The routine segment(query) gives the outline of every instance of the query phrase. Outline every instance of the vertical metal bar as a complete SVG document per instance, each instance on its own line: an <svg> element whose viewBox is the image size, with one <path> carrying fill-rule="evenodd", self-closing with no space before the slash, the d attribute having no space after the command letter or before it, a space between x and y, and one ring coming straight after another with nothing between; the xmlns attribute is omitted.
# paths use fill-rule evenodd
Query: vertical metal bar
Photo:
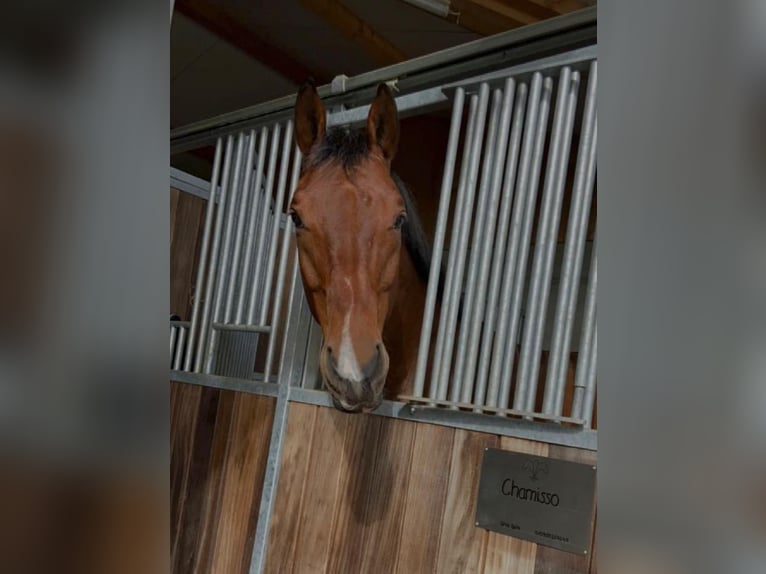
<svg viewBox="0 0 766 574"><path fill-rule="evenodd" d="M491 177L496 161L496 151L499 122L502 103L502 91L498 89L492 91L492 103L489 114L487 136L484 145L484 156L481 162L481 171L477 196L477 208L472 227L473 236L469 248L467 272L465 282L466 290L459 332L457 334L457 345L452 390L454 400L470 404L473 393L473 385L468 383L473 381L473 373L466 373L467 354L472 323L480 317L477 299L484 290L484 285L478 285L478 273L483 250L492 247L485 244L484 233L487 227L486 218L491 215L489 208Z"/></svg>
<svg viewBox="0 0 766 574"><path fill-rule="evenodd" d="M177 334L178 327L171 324L170 327L170 357L171 365L174 361L174 353L176 341L178 333Z"/></svg>
<svg viewBox="0 0 766 574"><path fill-rule="evenodd" d="M545 186L536 242L531 281L528 297L528 312L523 334L519 368L519 386L527 392L524 396L516 395L517 408L530 412L534 410L549 293L558 233L561 206L576 106L579 86L579 72L573 72L566 66L561 71L557 107Z"/></svg>
<svg viewBox="0 0 766 574"><path fill-rule="evenodd" d="M278 234L283 216L285 189L289 170L292 148L297 152L293 155L298 155L298 151L293 141L293 123L290 119L286 125L283 145L281 166L276 198L274 206L273 226L271 231L263 293L263 300L258 324L264 325L266 321L271 294L271 289L275 263ZM287 224L285 226L285 237L289 236ZM292 197L292 187L290 193L290 201Z"/></svg>
<svg viewBox="0 0 766 574"><path fill-rule="evenodd" d="M275 290L275 301L271 321L271 331L269 337L264 375L264 380L268 382L271 373L272 361L277 334L277 326L284 289L285 274L287 267L288 254L293 228L292 218L287 217L283 233L279 268L277 274L277 282ZM294 160L289 192L288 205L292 202L294 192L300 176L301 155L296 145L294 156ZM294 259L294 265L297 270L298 260L297 253ZM275 223L278 229L278 218Z"/></svg>
<svg viewBox="0 0 766 574"><path fill-rule="evenodd" d="M239 290L241 295L245 288L245 281L238 276L243 266L241 256L242 244L244 238L247 208L250 202L251 194L251 179L255 148L255 130L251 130L248 139L248 145L241 197L238 210L238 217L235 238L234 250L232 258L232 273L224 311L223 322L228 323L232 320L235 290L238 278L240 285Z"/></svg>
<svg viewBox="0 0 766 574"><path fill-rule="evenodd" d="M432 370L433 370L431 387L435 389L435 393L431 391L429 394L440 400L445 399L447 390L446 377L440 376L444 361L444 350L448 335L444 327L446 324L452 302L452 286L454 282L454 272L457 256L457 247L460 237L459 228L465 208L466 190L466 185L476 129L478 113L478 95L472 95L469 100L468 120L466 128L458 187L452 223L451 236L445 285L443 291L443 298L439 322L440 327L438 332Z"/></svg>
<svg viewBox="0 0 766 574"><path fill-rule="evenodd" d="M516 342L516 332L521 303L521 295L528 250L528 240L531 229L535 206L540 168L547 129L548 117L552 87L552 80L535 73L532 78L527 115L527 124L524 131L516 196L512 212L510 233L502 282L503 287L499 312L500 318L494 341L489 380L501 381L495 407L508 408L512 371Z"/></svg>
<svg viewBox="0 0 766 574"><path fill-rule="evenodd" d="M221 160L223 144L222 139L217 138L210 187L210 192L207 203L200 255L197 272L190 330L188 350L186 354L184 370L190 371L198 324L203 294L203 286L206 275L208 254L213 218L216 202L216 192Z"/></svg>
<svg viewBox="0 0 766 574"><path fill-rule="evenodd" d="M219 199L210 259L210 266L205 293L205 300L203 305L199 339L197 345L195 360L195 372L201 372L210 321L210 314L214 295L213 288L217 273L220 242L223 229L223 218L227 201L229 175L233 145L233 136L229 135L227 139L227 143L221 187L221 194Z"/></svg>
<svg viewBox="0 0 766 574"><path fill-rule="evenodd" d="M478 176L479 165L486 121L489 96L489 85L483 82L480 87L476 127L473 140L470 144L470 153L469 170L467 175L465 203L461 218L456 229L459 235L459 241L455 257L456 266L454 272L447 321L443 328L448 335L445 341L440 376L439 388L446 390L449 377L454 343L454 338L451 334L455 331L463 281L466 254L471 224L470 216L473 210L474 198ZM451 401L458 401L457 389L453 385L450 391Z"/></svg>
<svg viewBox="0 0 766 574"><path fill-rule="evenodd" d="M182 326L180 327L180 331L176 345L175 356L173 366L173 370L180 370L185 349L187 349L187 354L189 353L188 349L185 347L185 343L187 328Z"/></svg>
<svg viewBox="0 0 766 574"><path fill-rule="evenodd" d="M486 400L485 405L496 406L499 389L499 378L487 378L492 356L493 339L498 320L497 315L503 267L505 257L511 210L516 192L516 177L527 98L527 85L522 83L516 88L515 107L503 185L502 196L493 256L493 266L491 274L487 306L487 314L483 329L481 351L476 378L483 385L487 385ZM484 401L483 389L481 396Z"/></svg>
<svg viewBox="0 0 766 574"><path fill-rule="evenodd" d="M481 237L477 246L477 257L481 257L478 269L478 278L472 276L471 280L478 288L473 316L468 325L470 332L466 357L467 363L462 377L464 384L463 402L471 401L467 390L474 388L473 402L477 405L484 405L487 383L486 378L475 378L479 349L479 339L483 325L487 324L489 318L485 316L485 307L491 260L494 254L494 239L498 213L502 180L505 164L515 92L515 81L511 78L507 78L502 95L499 125L496 147L491 166L491 179L488 194L488 210ZM495 313L493 308L490 312Z"/></svg>
<svg viewBox="0 0 766 574"><path fill-rule="evenodd" d="M249 574L260 574L264 568L270 527L278 481L288 413L289 399L294 376L293 369L287 367L296 365L295 355L299 335L306 335L299 330L301 316L306 301L297 282L298 260L294 260L292 267L288 317L285 341L294 340L294 346L283 345L280 362L278 391L261 496L255 535L249 568Z"/></svg>
<svg viewBox="0 0 766 574"><path fill-rule="evenodd" d="M423 396L428 357L430 349L438 285L440 279L441 263L448 216L452 192L455 161L461 128L464 103L464 88L458 88L454 95L449 134L438 211L427 290L425 306L421 328L420 343L416 367L414 383L414 395L419 397ZM429 385L429 398L433 398L435 393L434 385Z"/></svg>
<svg viewBox="0 0 766 574"><path fill-rule="evenodd" d="M252 280L253 288L250 293L247 318L247 324L254 324L256 313L256 301L258 294L257 286L259 282L263 260L264 241L266 237L267 226L264 224L268 215L268 204L271 197L273 187L276 168L276 162L279 150L281 128L280 124L275 124L273 131L273 137L270 150L268 173L266 186L264 192L264 218L261 223L257 243L257 249L254 274Z"/></svg>
<svg viewBox="0 0 766 574"><path fill-rule="evenodd" d="M221 207L225 209L224 225L220 263L220 267L217 277L217 282L212 313L212 324L220 321L223 310L224 299L228 286L231 245L235 218L237 214L236 206L239 187L244 147L244 133L238 134L233 176L229 184L229 196ZM210 331L210 339L207 349L204 370L209 374L220 334L215 328Z"/></svg>
<svg viewBox="0 0 766 574"><path fill-rule="evenodd" d="M550 414L561 414L562 410L571 337L582 266L583 253L587 231L591 200L595 177L596 155L596 61L591 65L582 124L580 143L574 180L560 281L544 392L543 413Z"/></svg>
<svg viewBox="0 0 766 574"><path fill-rule="evenodd" d="M596 319L597 264L596 249L596 239L595 236L591 248L590 266L583 317L581 328L575 379L575 383L572 412L572 416L586 419L588 413L585 404L585 398L588 381L589 362L591 357L591 349L595 333Z"/></svg>
<svg viewBox="0 0 766 574"><path fill-rule="evenodd" d="M597 369L597 329L595 321L593 327L592 341L587 366L588 364L584 401L582 415L585 428L592 428L592 424L594 407L596 389Z"/></svg>
<svg viewBox="0 0 766 574"><path fill-rule="evenodd" d="M268 135L268 128L264 126L260 133L255 181L252 192L253 196L252 206L250 210L248 223L245 235L245 244L244 265L241 282L242 286L238 298L235 324L242 324L245 317L245 304L248 292L255 288L250 278L250 272L252 264L256 230L261 206L264 210L266 205L265 193L262 200L261 188L263 177Z"/></svg>

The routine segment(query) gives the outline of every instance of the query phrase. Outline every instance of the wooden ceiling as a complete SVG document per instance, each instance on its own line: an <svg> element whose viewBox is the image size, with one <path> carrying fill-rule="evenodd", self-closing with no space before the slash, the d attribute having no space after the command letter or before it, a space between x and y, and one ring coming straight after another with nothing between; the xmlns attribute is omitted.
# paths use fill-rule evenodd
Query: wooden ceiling
<svg viewBox="0 0 766 574"><path fill-rule="evenodd" d="M449 15L444 18L399 0L176 0L171 35L171 128L292 93L308 77L325 84L338 74L353 75L577 10L595 3L591 0L450 0Z"/></svg>

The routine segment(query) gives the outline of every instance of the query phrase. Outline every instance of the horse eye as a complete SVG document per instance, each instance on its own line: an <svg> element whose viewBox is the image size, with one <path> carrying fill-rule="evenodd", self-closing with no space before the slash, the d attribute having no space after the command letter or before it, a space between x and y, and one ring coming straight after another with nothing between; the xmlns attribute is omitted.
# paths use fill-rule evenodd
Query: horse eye
<svg viewBox="0 0 766 574"><path fill-rule="evenodd" d="M293 210L292 209L289 213L290 216L296 229L300 229L304 227L303 223L299 215Z"/></svg>
<svg viewBox="0 0 766 574"><path fill-rule="evenodd" d="M404 213L400 213L395 220L394 224L393 225L393 229L399 229L403 226L407 219L405 214Z"/></svg>

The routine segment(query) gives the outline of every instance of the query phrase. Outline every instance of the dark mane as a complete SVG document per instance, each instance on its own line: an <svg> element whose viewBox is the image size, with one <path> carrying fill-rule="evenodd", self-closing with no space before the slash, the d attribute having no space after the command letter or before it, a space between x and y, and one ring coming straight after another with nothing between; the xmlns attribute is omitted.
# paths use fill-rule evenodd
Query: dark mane
<svg viewBox="0 0 766 574"><path fill-rule="evenodd" d="M334 127L327 132L321 143L310 155L306 167L315 167L331 161L338 161L347 170L353 169L369 152L369 148L366 133L363 129L357 130L351 130L341 127ZM428 283L431 255L431 250L429 242L421 223L414 199L400 177L392 172L391 176L404 202L407 215L407 220L402 228L403 240L420 280L425 284Z"/></svg>

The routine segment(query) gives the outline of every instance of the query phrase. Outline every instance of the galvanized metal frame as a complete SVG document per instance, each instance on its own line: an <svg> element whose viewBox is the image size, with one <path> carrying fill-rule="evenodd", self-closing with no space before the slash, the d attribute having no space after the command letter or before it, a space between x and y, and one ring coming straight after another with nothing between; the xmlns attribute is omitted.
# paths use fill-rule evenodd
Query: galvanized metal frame
<svg viewBox="0 0 766 574"><path fill-rule="evenodd" d="M404 91L398 100L403 115L448 106L453 107L435 236L433 258L412 397L406 402L384 401L374 414L594 450L598 447L596 431L590 430L596 378L596 262L593 248L589 270L572 416L561 416L562 375L569 346L595 169L595 11L585 11L353 78L344 78L342 84L320 88L320 95L330 95L328 125L362 123L370 105L353 105L367 98L377 81L390 80ZM316 350L322 338L308 311L295 258L288 263L291 221L280 213L286 193L288 204L298 179L300 154L291 144L291 114L293 96L174 130L170 140L176 151L217 140L211 187L219 191L206 210L197 286L216 293L214 300L195 298L191 321L170 323L171 380L275 397L275 414L249 572L263 572L290 401L332 407L328 393L307 387L316 379ZM511 388L500 375L509 372L508 349L521 331L525 370L535 371L528 357L539 351L548 293L532 291L549 282L552 259L550 236L554 236L566 167L556 158L567 156L577 95L568 88L586 66L588 77L587 99L576 168L574 197L565 246L563 287L558 294L552 351L555 362L546 382L544 413L535 413L528 405L535 388L529 384L516 395L513 409L507 408ZM490 288L467 292L469 328L457 338L459 379L466 384L449 386L453 340L436 338L435 371L427 388L426 381L438 278L457 162L462 164L457 189L457 227L447 267L460 274L446 284L447 308L442 317L451 323L459 301L464 274L470 286L488 282ZM211 374L216 332L268 335L265 372L246 378ZM521 325L521 304L533 212L554 85L549 72L562 69L554 110L554 140L545 175L544 205L548 205L534 258L531 291L535 320ZM238 282L249 280L253 264L258 272L265 263L262 290L272 296L271 281L276 273L273 307L267 302L257 309ZM471 235L475 244L502 236L498 250L505 266L484 252L467 253L474 202L480 215ZM277 154L282 158L271 222L266 220L267 204L254 209L265 176L264 201L275 184ZM477 348L491 329L478 321L483 317L498 321L493 344ZM204 198L205 186L195 182L176 187ZM289 294L285 329L278 328L284 290ZM272 359L278 339L282 342L275 380L271 378ZM529 55L564 48L575 49L530 61ZM462 133L469 144L461 162L456 156ZM478 68L486 73L465 80L466 71ZM253 241L256 231L272 241ZM268 132L273 133L266 166ZM485 137L486 116L493 120ZM462 124L467 99L468 124ZM280 245L277 227L285 230ZM249 186L255 162L255 184Z"/></svg>

